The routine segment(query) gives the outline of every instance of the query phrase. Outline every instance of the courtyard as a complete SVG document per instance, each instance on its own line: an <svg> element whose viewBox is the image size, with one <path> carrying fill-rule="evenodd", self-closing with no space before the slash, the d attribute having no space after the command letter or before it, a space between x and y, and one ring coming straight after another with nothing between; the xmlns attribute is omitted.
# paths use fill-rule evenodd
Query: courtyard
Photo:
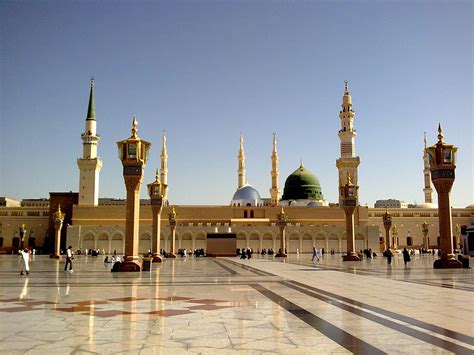
<svg viewBox="0 0 474 355"><path fill-rule="evenodd" d="M311 255L291 255L286 259L256 256L249 260L234 258L188 258L167 259L161 264L153 264L150 272L130 273L110 273L111 264L103 263L103 257L76 256L73 273L63 272L64 260L59 261L36 255L31 263L30 276L19 276L19 258L15 255L0 255L0 353L42 354L47 353L121 353L154 354L183 353L252 353L307 354L346 353L383 354L472 353L474 349L474 298L474 274L472 269L432 269L434 255L416 255L406 268L400 255L396 255L391 266L381 256L359 262L342 262L340 255L324 254L320 261L311 262Z"/></svg>

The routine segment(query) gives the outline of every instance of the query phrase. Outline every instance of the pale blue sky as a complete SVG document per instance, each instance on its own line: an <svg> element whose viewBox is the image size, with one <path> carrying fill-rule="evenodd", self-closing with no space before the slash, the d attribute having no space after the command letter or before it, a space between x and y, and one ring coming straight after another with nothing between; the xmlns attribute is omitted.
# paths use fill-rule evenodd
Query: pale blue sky
<svg viewBox="0 0 474 355"><path fill-rule="evenodd" d="M302 158L306 167L317 175L326 199L331 202L337 201L337 170L334 163L339 156L339 112L344 82L348 79L356 115L356 152L361 158L359 173L360 202L372 206L376 199L396 198L411 202L423 202L423 132L427 131L429 144L435 143L438 122L442 122L446 141L459 146L457 176L452 195L453 205L463 207L473 202L473 117L472 54L473 10L471 1L113 1L4 1L0 2L0 81L1 149L0 195L21 199L47 197L49 191L78 191L78 173L76 160L82 153L81 135L87 110L90 75L96 76L95 95L98 132L101 136L99 154L103 160L100 184L100 197L125 197L125 190L115 142L129 136L132 116L137 115L139 135L153 144L144 179L145 184L151 182L159 162L161 131L166 128L168 138L170 201L176 204L229 204L237 185L237 157L240 131L244 133L247 179L264 197L269 196L272 132L277 134L280 163L280 188Z"/></svg>

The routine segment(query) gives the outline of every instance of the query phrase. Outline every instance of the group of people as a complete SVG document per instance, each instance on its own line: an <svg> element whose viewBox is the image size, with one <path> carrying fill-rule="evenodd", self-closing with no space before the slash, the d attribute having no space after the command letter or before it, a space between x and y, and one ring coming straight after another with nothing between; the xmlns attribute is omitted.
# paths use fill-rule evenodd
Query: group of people
<svg viewBox="0 0 474 355"><path fill-rule="evenodd" d="M28 247L22 248L24 249L19 249L20 263L20 275L29 275L30 271L30 262L32 258L32 251ZM68 271L72 273L73 271L73 266L74 254L72 250L72 246L69 246L66 251L66 258L65 262L64 271ZM67 269L69 265L69 270Z"/></svg>
<svg viewBox="0 0 474 355"><path fill-rule="evenodd" d="M245 258L251 259L253 252L254 251L250 248L243 248L242 250L239 248L237 248L236 253L238 257L239 255L241 259L247 259Z"/></svg>
<svg viewBox="0 0 474 355"><path fill-rule="evenodd" d="M407 267L409 262L411 261L410 252L405 248L403 248L402 254L404 262L405 267ZM386 249L383 253L383 256L387 258L387 262L390 266L391 265L393 254L391 250L390 249Z"/></svg>

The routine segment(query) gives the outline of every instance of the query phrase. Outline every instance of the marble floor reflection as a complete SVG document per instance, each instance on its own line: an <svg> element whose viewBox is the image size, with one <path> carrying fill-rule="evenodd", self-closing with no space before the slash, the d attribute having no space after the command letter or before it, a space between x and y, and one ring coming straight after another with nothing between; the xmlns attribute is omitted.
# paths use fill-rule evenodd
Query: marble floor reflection
<svg viewBox="0 0 474 355"><path fill-rule="evenodd" d="M311 262L311 255L294 255L282 260L271 257L255 257L249 260L234 258L188 258L167 259L161 264L153 264L151 272L131 273L110 273L111 264L105 264L102 257L78 256L75 260L73 273L63 271L64 260L59 261L36 255L29 276L19 276L19 257L11 255L0 255L0 354L56 354L81 353L178 354L182 353L243 354L326 354L339 353L374 354L425 354L440 353L472 354L474 350L474 274L472 269L436 270L432 268L434 257L430 255L415 256L406 269L400 256L396 256L390 267L382 257L357 262L342 262L340 255L326 255L317 262Z"/></svg>

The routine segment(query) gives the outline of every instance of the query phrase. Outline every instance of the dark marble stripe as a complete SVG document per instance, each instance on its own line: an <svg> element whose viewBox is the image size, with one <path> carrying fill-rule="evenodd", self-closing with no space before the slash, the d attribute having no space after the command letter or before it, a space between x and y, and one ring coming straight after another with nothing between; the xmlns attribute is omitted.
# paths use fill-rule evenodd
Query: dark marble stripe
<svg viewBox="0 0 474 355"><path fill-rule="evenodd" d="M433 286L437 287L453 289L466 291L470 292L474 292L474 288L468 287L458 285L454 285L445 283L441 283L431 282L423 280L401 280L397 279L397 281L401 281L429 286Z"/></svg>
<svg viewBox="0 0 474 355"><path fill-rule="evenodd" d="M253 267L241 264L237 262L226 259L224 261L232 264L254 273L261 276L276 276L276 275L260 270L257 269Z"/></svg>
<svg viewBox="0 0 474 355"><path fill-rule="evenodd" d="M304 309L258 284L250 284L250 286L300 319L341 346L355 354L384 354L386 353L369 344L337 327L323 319Z"/></svg>
<svg viewBox="0 0 474 355"><path fill-rule="evenodd" d="M458 341L466 343L470 345L474 345L474 340L472 337L412 318L360 302L345 297L294 281L282 281L281 283L296 290L340 308L401 332L455 353L472 353L470 350L464 347L436 337L428 334L367 312L362 309L366 309L383 315L387 317L401 321ZM351 304L349 305L339 302L340 300L341 301ZM324 297L324 294L332 298Z"/></svg>
<svg viewBox="0 0 474 355"><path fill-rule="evenodd" d="M221 268L228 272L232 275L235 275L239 273L234 270L224 265L218 261L217 260L213 260L215 264L219 265Z"/></svg>
<svg viewBox="0 0 474 355"><path fill-rule="evenodd" d="M409 324L446 337L472 345L474 345L474 338L467 335L428 323L393 312L374 306L345 297L295 281L289 281L284 283L290 283L319 293L350 304L360 308L364 308L383 315ZM334 304L331 299L329 303ZM277 276L273 274L269 274L272 276Z"/></svg>

